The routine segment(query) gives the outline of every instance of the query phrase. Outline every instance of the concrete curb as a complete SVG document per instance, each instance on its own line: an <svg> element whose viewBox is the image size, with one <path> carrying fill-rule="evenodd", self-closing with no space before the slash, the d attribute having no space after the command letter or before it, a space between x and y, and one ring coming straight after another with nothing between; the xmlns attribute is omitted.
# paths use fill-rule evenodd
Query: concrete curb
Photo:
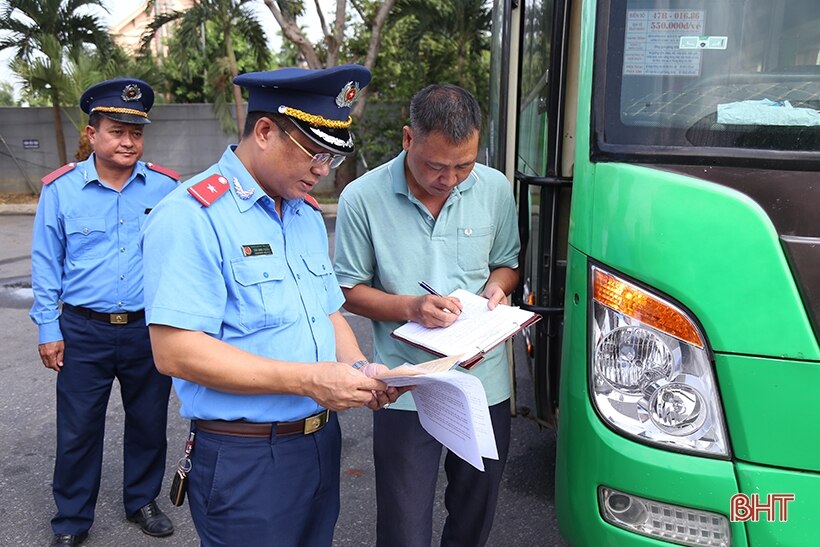
<svg viewBox="0 0 820 547"><path fill-rule="evenodd" d="M0 204L0 215L34 215L36 211L37 205L35 204ZM337 210L337 204L322 204L321 207L323 216L336 216Z"/></svg>
<svg viewBox="0 0 820 547"><path fill-rule="evenodd" d="M37 205L35 204L0 204L0 215L34 215L36 211Z"/></svg>

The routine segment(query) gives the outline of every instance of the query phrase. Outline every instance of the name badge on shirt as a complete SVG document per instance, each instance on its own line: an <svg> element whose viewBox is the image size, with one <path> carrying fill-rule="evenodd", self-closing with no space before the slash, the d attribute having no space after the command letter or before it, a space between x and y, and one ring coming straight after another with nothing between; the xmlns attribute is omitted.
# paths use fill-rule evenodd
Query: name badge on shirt
<svg viewBox="0 0 820 547"><path fill-rule="evenodd" d="M242 251L244 256L251 256L274 255L270 244L249 244L242 246Z"/></svg>

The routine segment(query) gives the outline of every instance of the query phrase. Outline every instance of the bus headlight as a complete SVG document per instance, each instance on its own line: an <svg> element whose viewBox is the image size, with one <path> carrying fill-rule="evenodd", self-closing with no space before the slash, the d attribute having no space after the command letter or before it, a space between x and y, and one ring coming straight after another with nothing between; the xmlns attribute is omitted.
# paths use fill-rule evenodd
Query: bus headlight
<svg viewBox="0 0 820 547"><path fill-rule="evenodd" d="M593 300L591 323L590 377L592 398L599 414L614 429L643 441L685 451L721 456L729 456L721 407L704 336L689 315L667 300L593 265L591 273Z"/></svg>

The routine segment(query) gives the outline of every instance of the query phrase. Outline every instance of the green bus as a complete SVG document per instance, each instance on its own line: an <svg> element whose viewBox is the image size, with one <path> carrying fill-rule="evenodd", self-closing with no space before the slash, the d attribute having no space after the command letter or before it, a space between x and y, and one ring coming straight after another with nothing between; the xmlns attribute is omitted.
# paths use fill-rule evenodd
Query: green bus
<svg viewBox="0 0 820 547"><path fill-rule="evenodd" d="M518 197L524 281L513 301L545 316L528 334L538 421L557 428L556 511L562 535L574 546L653 546L670 544L722 546L817 545L820 529L820 335L820 0L496 0L493 5L490 109L486 161L509 175Z"/></svg>

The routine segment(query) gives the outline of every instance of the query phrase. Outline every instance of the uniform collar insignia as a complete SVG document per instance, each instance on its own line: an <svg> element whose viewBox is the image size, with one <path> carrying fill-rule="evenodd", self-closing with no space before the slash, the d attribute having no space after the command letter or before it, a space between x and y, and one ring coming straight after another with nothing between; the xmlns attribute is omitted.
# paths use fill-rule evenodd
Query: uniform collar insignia
<svg viewBox="0 0 820 547"><path fill-rule="evenodd" d="M140 89L137 84L129 84L125 86L121 95L122 100L127 102L132 101L138 100L142 98L142 94Z"/></svg>
<svg viewBox="0 0 820 547"><path fill-rule="evenodd" d="M237 194L242 200L246 200L251 198L255 192L255 188L248 189L244 189L238 179L234 176L233 181L234 188Z"/></svg>
<svg viewBox="0 0 820 547"><path fill-rule="evenodd" d="M350 81L345 85L337 96L335 100L336 103L339 108L350 107L357 97L360 91L360 86L358 82Z"/></svg>

